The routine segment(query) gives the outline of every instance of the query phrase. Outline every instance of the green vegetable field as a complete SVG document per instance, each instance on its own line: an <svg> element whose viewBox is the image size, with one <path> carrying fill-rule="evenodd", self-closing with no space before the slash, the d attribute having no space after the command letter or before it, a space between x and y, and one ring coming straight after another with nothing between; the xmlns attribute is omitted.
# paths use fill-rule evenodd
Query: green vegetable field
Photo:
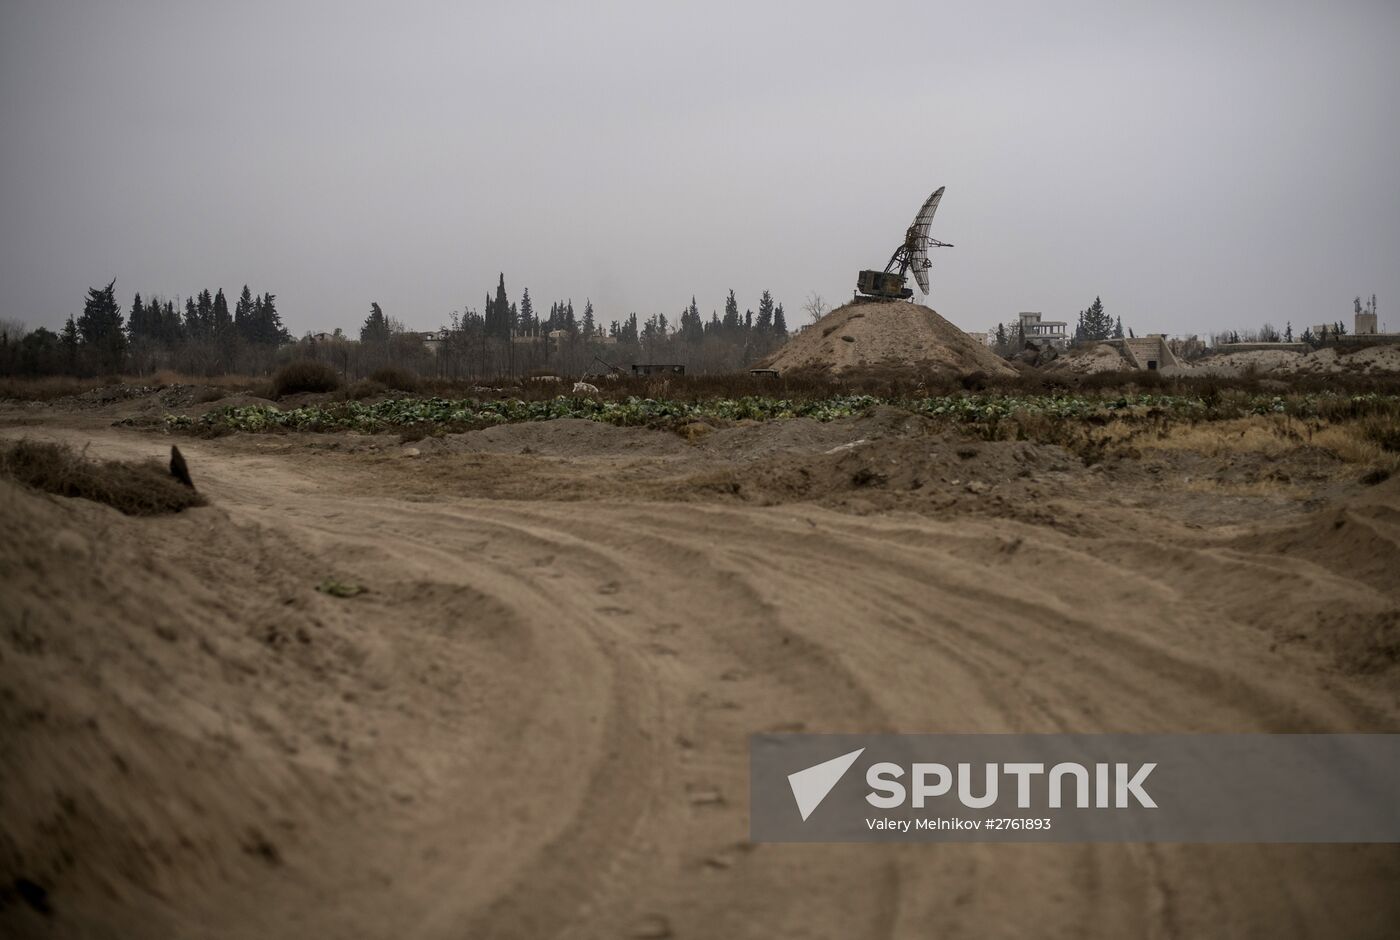
<svg viewBox="0 0 1400 940"><path fill-rule="evenodd" d="M863 395L802 400L755 396L687 401L631 397L616 401L564 396L542 401L421 398L401 398L369 403L350 401L287 409L259 405L214 409L199 416L167 415L164 420L167 429L197 433L296 431L344 431L370 433L425 426L463 430L497 424L569 418L587 419L622 426L672 426L692 421L778 420L802 417L823 421L862 415L882 404L960 424L995 424L1003 419L1023 416L1073 420L1147 417L1210 420L1276 413L1298 417L1357 418L1375 414L1400 415L1400 396L1372 394L1362 395L1318 394L1276 396L1234 393L1203 397L1164 395L1077 395L1007 396L985 392L899 400Z"/></svg>

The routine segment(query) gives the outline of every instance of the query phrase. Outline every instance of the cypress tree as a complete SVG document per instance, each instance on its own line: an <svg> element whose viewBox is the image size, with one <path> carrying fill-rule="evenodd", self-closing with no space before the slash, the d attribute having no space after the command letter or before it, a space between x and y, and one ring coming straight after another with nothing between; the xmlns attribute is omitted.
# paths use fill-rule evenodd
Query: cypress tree
<svg viewBox="0 0 1400 940"><path fill-rule="evenodd" d="M730 288L725 304L725 311L722 323L724 330L731 335L737 333L739 325L739 311L734 291Z"/></svg>
<svg viewBox="0 0 1400 940"><path fill-rule="evenodd" d="M254 308L254 302L249 287L245 284L235 305L233 320L235 330L243 340L254 343L256 334L255 325L253 318Z"/></svg>
<svg viewBox="0 0 1400 940"><path fill-rule="evenodd" d="M496 336L508 336L511 330L510 315L510 304L506 296L503 271L499 276L494 302L488 299L487 326L488 332Z"/></svg>
<svg viewBox="0 0 1400 940"><path fill-rule="evenodd" d="M527 288L524 288L519 308L520 325L522 332L528 335L534 335L537 331L534 314L533 305Z"/></svg>
<svg viewBox="0 0 1400 940"><path fill-rule="evenodd" d="M130 313L127 319L127 330L129 338L133 341L147 337L151 331L151 323L139 292L134 295Z"/></svg>
<svg viewBox="0 0 1400 940"><path fill-rule="evenodd" d="M212 312L213 316L212 320L214 331L222 335L229 332L233 324L225 296L221 287L213 299Z"/></svg>
<svg viewBox="0 0 1400 940"><path fill-rule="evenodd" d="M120 369L127 338L123 330L123 319L115 294L115 279L104 288L89 288L83 312L74 325L84 344L95 351L97 365L108 369Z"/></svg>
<svg viewBox="0 0 1400 940"><path fill-rule="evenodd" d="M765 289L761 295L756 323L758 330L765 333L772 331L773 324L774 302L771 292Z"/></svg>
<svg viewBox="0 0 1400 940"><path fill-rule="evenodd" d="M275 305L275 295L268 292L259 298L255 306L254 338L256 342L266 345L278 345L292 339L282 323ZM387 320L385 320L385 326L387 334Z"/></svg>
<svg viewBox="0 0 1400 940"><path fill-rule="evenodd" d="M362 327L360 334L360 341L366 343L386 343L389 337L389 333L387 321L378 303L372 302L371 311Z"/></svg>

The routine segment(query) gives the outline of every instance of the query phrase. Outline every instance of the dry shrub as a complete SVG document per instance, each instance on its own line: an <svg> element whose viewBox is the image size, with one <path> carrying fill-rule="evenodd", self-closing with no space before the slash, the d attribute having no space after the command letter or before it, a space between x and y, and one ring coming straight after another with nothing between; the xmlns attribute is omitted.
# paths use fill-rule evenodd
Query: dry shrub
<svg viewBox="0 0 1400 940"><path fill-rule="evenodd" d="M69 376L46 376L44 377L8 377L0 378L0 399L12 399L24 401L45 401L77 395L97 387L99 383L95 380L78 378Z"/></svg>
<svg viewBox="0 0 1400 940"><path fill-rule="evenodd" d="M1392 417L1371 417L1361 422L1360 429L1363 437L1379 446L1383 450L1395 453L1400 453L1400 421Z"/></svg>
<svg viewBox="0 0 1400 940"><path fill-rule="evenodd" d="M1188 452L1215 458L1239 455L1254 455L1277 460L1305 446L1321 450L1344 463L1374 467L1387 475L1400 469L1400 430L1389 417L1329 421L1321 419L1302 420L1284 415L1257 415L1243 418L1203 423L1173 424L1137 438L1133 443L1141 451L1169 451Z"/></svg>
<svg viewBox="0 0 1400 940"><path fill-rule="evenodd" d="M1213 457L1241 454L1256 454L1274 458L1282 456L1311 441L1312 435L1317 429L1314 425L1285 415L1260 415L1214 422L1173 424L1162 428L1156 435L1147 435L1136 443L1141 450L1182 451Z"/></svg>
<svg viewBox="0 0 1400 940"><path fill-rule="evenodd" d="M283 367L274 374L272 381L272 394L276 399L287 395L308 392L328 392L336 390L340 385L340 377L334 368L323 362L307 359L298 359Z"/></svg>
<svg viewBox="0 0 1400 940"><path fill-rule="evenodd" d="M344 393L345 399L359 401L384 395L388 389L384 385L371 379L366 379L359 381L348 387Z"/></svg>
<svg viewBox="0 0 1400 940"><path fill-rule="evenodd" d="M416 374L402 368L390 366L378 369L368 376L369 381L378 383L386 388L408 392L414 392L418 390L419 380Z"/></svg>
<svg viewBox="0 0 1400 940"><path fill-rule="evenodd" d="M187 507L204 505L206 501L195 490L180 483L160 461L153 459L134 462L89 459L66 444L19 440L0 451L0 473L34 489L63 496L88 499L111 506L128 515L154 515L177 512Z"/></svg>

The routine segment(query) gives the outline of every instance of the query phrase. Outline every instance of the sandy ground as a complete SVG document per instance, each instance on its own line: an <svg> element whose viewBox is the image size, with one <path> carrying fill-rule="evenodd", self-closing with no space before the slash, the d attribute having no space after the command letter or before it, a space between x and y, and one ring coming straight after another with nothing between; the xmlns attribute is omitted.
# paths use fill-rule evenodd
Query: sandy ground
<svg viewBox="0 0 1400 940"><path fill-rule="evenodd" d="M1128 371L1131 367L1116 347L1104 343L1092 346L1068 351L1051 360L1045 368L1047 372L1070 372L1082 374L1091 374L1105 372Z"/></svg>
<svg viewBox="0 0 1400 940"><path fill-rule="evenodd" d="M1270 349L1214 355L1186 365L1187 371L1201 374L1238 375L1248 371L1277 374L1314 374L1323 375L1340 373L1370 375L1392 374L1400 371L1400 345L1391 344L1359 348L1328 346L1305 353Z"/></svg>
<svg viewBox="0 0 1400 940"><path fill-rule="evenodd" d="M1329 346L1303 353L1290 350L1267 349L1209 355L1202 359L1164 368L1163 375L1196 375L1239 376L1248 372L1278 375L1387 375L1400 372L1400 345L1378 345L1361 348ZM1066 351L1044 366L1048 373L1069 372L1084 374L1130 370L1129 366L1115 347L1104 344Z"/></svg>
<svg viewBox="0 0 1400 940"><path fill-rule="evenodd" d="M1400 848L1393 846L989 845L751 845L747 840L746 736L759 731L1136 732L1397 731L1400 480L1369 487L1316 453L1259 463L1167 453L1090 469L1056 448L950 439L894 412L866 419L729 427L690 444L673 434L560 421L408 443L338 434L178 439L210 506L150 520L0 484L0 584L1 933L8 936L401 937L1383 937L1400 924ZM72 440L103 456L162 455L171 438L109 426L111 414L48 416L27 410L0 433ZM315 590L328 579L369 589L346 599Z"/></svg>
<svg viewBox="0 0 1400 940"><path fill-rule="evenodd" d="M909 302L852 302L837 308L796 334L762 365L785 372L808 371L839 375L894 368L957 376L979 373L989 377L1014 375L1014 370L984 344L972 338L929 307Z"/></svg>

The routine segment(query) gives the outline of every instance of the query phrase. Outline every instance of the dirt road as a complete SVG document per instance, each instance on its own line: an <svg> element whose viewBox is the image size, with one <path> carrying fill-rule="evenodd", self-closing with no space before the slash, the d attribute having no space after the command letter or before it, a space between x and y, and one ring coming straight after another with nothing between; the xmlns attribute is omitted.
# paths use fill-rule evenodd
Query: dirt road
<svg viewBox="0 0 1400 940"><path fill-rule="evenodd" d="M1400 922L1400 854L1394 846L960 845L752 845L747 842L747 735L760 731L1103 732L1397 731L1394 670L1347 669L1316 631L1339 622L1379 631L1396 616L1396 588L1317 554L1333 524L1317 515L1260 525L1195 530L1119 506L1113 527L1072 524L1089 504L1060 503L1061 525L973 515L851 514L800 501L762 507L726 500L471 498L471 465L400 462L392 490L367 478L365 458L235 440L179 441L210 506L165 519L128 519L102 507L0 487L0 511L10 532L0 568L6 583L0 677L5 774L2 874L46 885L47 917L11 897L0 917L17 931L93 935L520 937L1385 936ZM1400 490L1390 482L1338 509L1383 557L1400 561ZM86 442L106 457L162 454L168 439L114 430L25 431ZM535 459L560 482L626 472L625 458ZM315 591L327 579L369 589L351 598Z"/></svg>

